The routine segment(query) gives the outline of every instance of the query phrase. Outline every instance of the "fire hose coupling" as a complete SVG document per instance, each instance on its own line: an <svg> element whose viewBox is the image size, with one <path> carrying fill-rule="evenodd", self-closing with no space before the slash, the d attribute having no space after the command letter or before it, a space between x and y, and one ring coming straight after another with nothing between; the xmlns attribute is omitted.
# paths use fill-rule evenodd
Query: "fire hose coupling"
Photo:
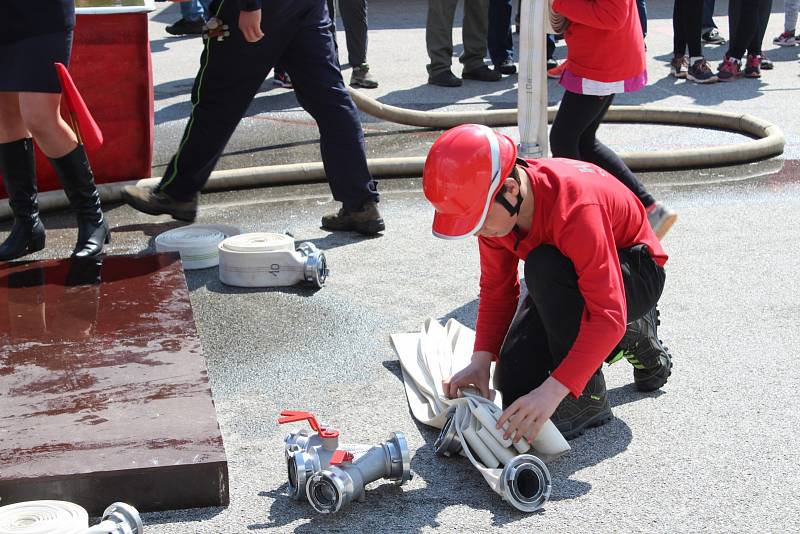
<svg viewBox="0 0 800 534"><path fill-rule="evenodd" d="M394 432L386 442L374 446L354 461L333 465L313 475L307 484L306 493L310 504L320 513L336 513L353 500L364 501L365 485L383 478L394 481L401 485L411 479L409 450L404 434L400 432Z"/></svg>
<svg viewBox="0 0 800 534"><path fill-rule="evenodd" d="M385 477L402 485L413 477L410 468L410 453L404 433L394 432L387 441L371 447L356 459L351 452L339 449L339 432L319 424L312 413L300 411L283 411L278 421L279 425L306 420L316 433L310 434L304 429L292 432L285 439L285 454L291 496L298 501L305 497L318 512L325 513L335 513L352 500L363 500L365 485Z"/></svg>
<svg viewBox="0 0 800 534"><path fill-rule="evenodd" d="M99 524L88 528L88 514L84 508L71 502L50 500L41 500L17 503L0 507L0 534L142 534L144 530L140 515L134 507L121 502L114 503L106 509Z"/></svg>
<svg viewBox="0 0 800 534"><path fill-rule="evenodd" d="M223 284L240 287L279 287L305 283L321 288L330 274L324 252L320 250L311 242L305 242L296 247L294 239L290 235L269 233L248 233L230 237L219 243L219 277Z"/></svg>

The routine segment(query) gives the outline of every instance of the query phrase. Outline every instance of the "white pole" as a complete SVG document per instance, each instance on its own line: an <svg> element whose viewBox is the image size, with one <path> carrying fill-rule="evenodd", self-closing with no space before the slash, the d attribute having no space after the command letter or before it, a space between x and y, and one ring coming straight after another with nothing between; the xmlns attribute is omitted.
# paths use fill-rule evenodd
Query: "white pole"
<svg viewBox="0 0 800 534"><path fill-rule="evenodd" d="M518 124L520 135L519 155L525 158L542 158L548 156L547 128L547 98L546 65L546 25L549 26L546 2L549 0L522 0L520 8L521 21L519 53L518 102Z"/></svg>

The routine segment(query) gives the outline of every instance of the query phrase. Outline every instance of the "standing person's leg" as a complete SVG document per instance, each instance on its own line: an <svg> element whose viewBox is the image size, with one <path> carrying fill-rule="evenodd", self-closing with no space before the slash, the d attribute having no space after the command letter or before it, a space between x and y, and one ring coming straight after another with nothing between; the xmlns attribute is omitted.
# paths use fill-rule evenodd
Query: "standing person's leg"
<svg viewBox="0 0 800 534"><path fill-rule="evenodd" d="M429 76L428 83L448 87L460 86L463 82L451 72L453 48L452 33L455 13L458 0L429 0L426 24L426 47L431 62L426 66Z"/></svg>
<svg viewBox="0 0 800 534"><path fill-rule="evenodd" d="M171 159L158 186L153 190L132 186L124 188L122 198L137 210L153 215L168 214L177 219L192 222L196 216L199 192L207 181L226 145L266 76L282 54L292 33L282 33L294 31L296 20L279 21L262 16L262 28L266 36L256 43L248 43L235 22L230 22L230 35L221 41L210 39L205 43L191 96L192 108L187 125L177 150ZM239 9L235 3L226 10L227 4L221 4L222 13L214 13L225 21L238 20Z"/></svg>
<svg viewBox="0 0 800 534"><path fill-rule="evenodd" d="M550 136L550 145L553 157L563 157L591 162L606 170L629 188L639 199L646 208L650 207L655 201L635 175L615 153L596 139L596 132L613 99L613 95L605 96L583 95L566 91L552 125Z"/></svg>
<svg viewBox="0 0 800 534"><path fill-rule="evenodd" d="M367 166L363 133L357 111L344 84L335 54L332 38L326 27L326 21L323 13L312 8L306 15L283 56L290 75L295 83L295 93L300 103L315 119L319 127L321 156L334 199L341 202L343 207L337 214L327 215L323 218L323 227L332 230L353 230L366 234L374 234L384 230L384 223L377 209L378 193ZM316 19L322 20L318 25L313 25Z"/></svg>
<svg viewBox="0 0 800 534"><path fill-rule="evenodd" d="M487 38L489 55L494 66L502 74L512 74L516 72L513 57L513 41L511 31L512 0L489 0L488 27L488 34Z"/></svg>
<svg viewBox="0 0 800 534"><path fill-rule="evenodd" d="M168 33L175 36L186 35L201 35L204 22L204 5L198 0L185 1L180 3L180 9L182 17L179 21L165 28Z"/></svg>
<svg viewBox="0 0 800 534"><path fill-rule="evenodd" d="M488 15L489 0L464 0L464 16L462 32L462 38L465 50L459 59L464 66L461 78L482 81L499 81L502 77L500 72L491 69L483 62L487 52Z"/></svg>
<svg viewBox="0 0 800 534"><path fill-rule="evenodd" d="M367 0L339 0L342 19L344 23L349 62L352 70L350 85L355 87L370 88L377 88L378 82L371 76L369 66L367 62L368 38L368 11Z"/></svg>
<svg viewBox="0 0 800 534"><path fill-rule="evenodd" d="M685 19L687 15L686 0L674 0L672 21L673 31L673 58L670 64L670 71L671 75L677 78L686 78L686 71L688 67L688 62L685 56L687 43L686 26Z"/></svg>
<svg viewBox="0 0 800 534"><path fill-rule="evenodd" d="M773 43L782 46L793 46L797 44L798 40L796 36L796 29L798 14L798 8L800 8L800 0L784 0L784 31L779 35L773 39Z"/></svg>
<svg viewBox="0 0 800 534"><path fill-rule="evenodd" d="M758 4L757 0L729 0L729 22L730 44L723 63L719 66L719 81L731 81L741 76L741 59L745 53L747 46L752 42L757 30Z"/></svg>
<svg viewBox="0 0 800 534"><path fill-rule="evenodd" d="M702 35L702 13L703 5L694 0L676 0L676 6L678 2L684 3L683 12L683 32L688 50L689 54L688 66L686 76L691 81L702 84L718 82L718 78L712 71L703 55L701 33Z"/></svg>
<svg viewBox="0 0 800 534"><path fill-rule="evenodd" d="M33 141L23 122L20 108L18 92L0 92L0 173L3 177L8 198L8 202L14 218L13 226L9 234L0 246L0 261L12 260L44 248L45 242L45 229L39 217L35 162Z"/></svg>
<svg viewBox="0 0 800 534"><path fill-rule="evenodd" d="M720 35L717 27L713 20L713 17L715 5L715 0L703 0L702 29L701 39L705 42L711 44L721 44L725 43L725 38Z"/></svg>

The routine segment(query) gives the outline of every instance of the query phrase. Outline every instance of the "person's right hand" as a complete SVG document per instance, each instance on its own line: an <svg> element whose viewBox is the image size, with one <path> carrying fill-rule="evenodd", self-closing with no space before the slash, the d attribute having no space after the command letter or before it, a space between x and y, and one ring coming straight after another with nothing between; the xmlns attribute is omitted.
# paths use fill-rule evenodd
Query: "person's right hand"
<svg viewBox="0 0 800 534"><path fill-rule="evenodd" d="M252 43L258 41L265 36L261 30L261 9L251 11L241 11L239 18L239 28L244 36L245 40Z"/></svg>
<svg viewBox="0 0 800 534"><path fill-rule="evenodd" d="M471 364L449 378L442 381L443 391L448 398L456 398L458 395L458 389L462 387L473 386L477 388L481 396L485 398L489 398L489 372L491 363L493 359L493 354L489 352L479 351L472 354Z"/></svg>

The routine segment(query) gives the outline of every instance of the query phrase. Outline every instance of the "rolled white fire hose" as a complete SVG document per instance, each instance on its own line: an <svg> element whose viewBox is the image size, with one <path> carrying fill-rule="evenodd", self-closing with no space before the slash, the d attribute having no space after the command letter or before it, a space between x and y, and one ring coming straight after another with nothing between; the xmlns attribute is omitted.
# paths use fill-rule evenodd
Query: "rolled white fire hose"
<svg viewBox="0 0 800 534"><path fill-rule="evenodd" d="M303 282L322 287L329 273L325 254L309 242L302 243L296 250L294 239L286 234L262 233L247 233L231 237L219 243L219 277L223 284L240 287L277 287L290 286Z"/></svg>
<svg viewBox="0 0 800 534"><path fill-rule="evenodd" d="M192 270L209 268L219 265L219 243L231 236L239 235L242 231L237 227L229 225L205 224L194 224L177 228L159 234L155 239L155 247L157 252L179 252L184 270Z"/></svg>
<svg viewBox="0 0 800 534"><path fill-rule="evenodd" d="M514 443L502 437L502 432L495 429L502 405L500 392L492 391L492 400L481 397L468 390L462 392L465 396L455 399L447 399L440 383L446 378L465 367L470 362L475 336L474 331L451 318L444 327L434 319L427 319L419 333L392 334L391 338L402 367L404 383L411 412L417 421L443 430L436 444L437 451L446 455L462 452L478 470L492 489L520 510L529 512L537 510L546 502L550 492L550 478L545 465L539 458L549 461L558 457L571 448L550 420L531 445L524 442ZM524 491L517 483L524 479ZM494 369L493 363L490 372L490 384Z"/></svg>
<svg viewBox="0 0 800 534"><path fill-rule="evenodd" d="M82 506L70 502L54 500L40 500L17 503L0 507L0 534L142 534L143 530L142 521L136 509L124 503L114 503L105 510L101 523L92 527L88 526L88 513Z"/></svg>

